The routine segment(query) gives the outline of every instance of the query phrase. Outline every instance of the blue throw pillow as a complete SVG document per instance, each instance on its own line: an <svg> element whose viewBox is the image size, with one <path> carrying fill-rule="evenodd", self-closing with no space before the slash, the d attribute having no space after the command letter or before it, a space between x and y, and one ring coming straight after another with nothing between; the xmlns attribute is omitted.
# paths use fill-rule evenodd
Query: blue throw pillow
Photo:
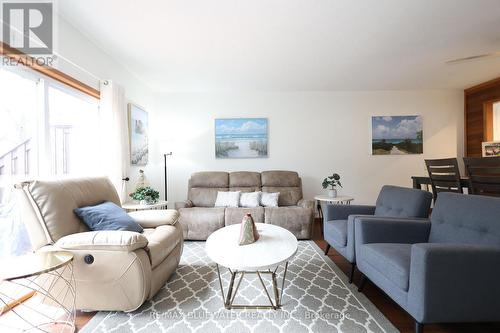
<svg viewBox="0 0 500 333"><path fill-rule="evenodd" d="M132 231L142 233L144 229L137 223L119 206L111 202L105 202L98 205L79 208L75 208L74 212L88 227L91 231L112 230Z"/></svg>

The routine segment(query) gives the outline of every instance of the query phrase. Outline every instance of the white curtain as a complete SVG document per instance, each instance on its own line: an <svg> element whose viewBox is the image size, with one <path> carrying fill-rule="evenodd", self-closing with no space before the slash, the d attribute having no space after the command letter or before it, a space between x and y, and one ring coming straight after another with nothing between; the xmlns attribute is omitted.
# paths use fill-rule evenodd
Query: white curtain
<svg viewBox="0 0 500 333"><path fill-rule="evenodd" d="M128 176L130 158L127 109L123 87L109 80L101 83L100 116L100 129L102 140L102 163L103 173L110 178L120 196L121 201L124 202L127 196L126 189L126 183L122 179Z"/></svg>

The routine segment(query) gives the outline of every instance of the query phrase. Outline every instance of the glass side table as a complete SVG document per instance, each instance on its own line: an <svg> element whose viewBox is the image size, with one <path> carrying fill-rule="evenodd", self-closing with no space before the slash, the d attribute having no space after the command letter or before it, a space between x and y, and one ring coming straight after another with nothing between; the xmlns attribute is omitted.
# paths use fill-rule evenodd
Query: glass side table
<svg viewBox="0 0 500 333"><path fill-rule="evenodd" d="M0 317L0 331L7 331L60 332L66 333L75 331L75 324L76 308L75 304L76 294L76 285L73 270L73 254L65 251L53 251L51 252L39 252L0 260L0 305L2 313ZM14 296L11 292L22 292L23 296Z"/></svg>

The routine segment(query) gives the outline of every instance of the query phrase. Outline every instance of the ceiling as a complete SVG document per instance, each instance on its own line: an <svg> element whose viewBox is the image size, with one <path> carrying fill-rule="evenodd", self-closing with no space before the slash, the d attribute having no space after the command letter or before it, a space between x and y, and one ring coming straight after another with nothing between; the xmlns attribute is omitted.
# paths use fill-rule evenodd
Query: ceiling
<svg viewBox="0 0 500 333"><path fill-rule="evenodd" d="M500 0L494 0L251 0L172 0L168 1L152 0L65 0L57 2L60 15L84 34L93 42L155 91L225 91L230 90L263 91L374 90L425 89L461 89L500 76L500 57L445 65L446 60L496 51L500 51Z"/></svg>

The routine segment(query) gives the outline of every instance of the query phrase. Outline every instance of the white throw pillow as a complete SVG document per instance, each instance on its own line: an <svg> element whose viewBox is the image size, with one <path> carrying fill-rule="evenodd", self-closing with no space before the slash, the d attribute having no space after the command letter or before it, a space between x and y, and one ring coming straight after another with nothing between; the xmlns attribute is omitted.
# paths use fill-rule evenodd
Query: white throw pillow
<svg viewBox="0 0 500 333"><path fill-rule="evenodd" d="M261 192L242 192L240 196L240 207L245 207L249 208L258 207L260 206L260 202Z"/></svg>
<svg viewBox="0 0 500 333"><path fill-rule="evenodd" d="M217 195L216 201L214 206L217 207L238 207L240 198L240 191L231 192L223 191L219 191Z"/></svg>
<svg viewBox="0 0 500 333"><path fill-rule="evenodd" d="M261 205L265 207L278 207L278 204L279 192L273 193L262 192L261 199Z"/></svg>

